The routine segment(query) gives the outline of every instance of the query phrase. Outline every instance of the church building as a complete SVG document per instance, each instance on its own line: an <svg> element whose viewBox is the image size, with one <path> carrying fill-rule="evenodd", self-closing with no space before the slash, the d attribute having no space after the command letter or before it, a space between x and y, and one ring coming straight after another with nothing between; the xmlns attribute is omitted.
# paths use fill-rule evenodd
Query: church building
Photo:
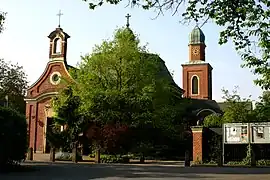
<svg viewBox="0 0 270 180"><path fill-rule="evenodd" d="M189 46L189 62L182 64L182 80L184 92L184 98L191 98L192 102L191 112L202 122L205 117L210 114L215 113L221 114L222 112L217 102L212 99L212 66L206 62L205 54L206 47L205 40L205 36L202 30L197 25L190 34L188 48Z"/></svg>
<svg viewBox="0 0 270 180"><path fill-rule="evenodd" d="M68 39L71 37L59 26L54 31L49 34L49 60L42 75L40 76L38 80L29 87L27 91L27 95L25 99L26 103L26 115L29 133L29 147L33 148L34 152L48 153L50 151L48 142L46 139L46 133L50 125L52 124L53 112L51 105L52 98L57 95L60 89L63 89L68 81L72 81L72 78L68 71L74 67L67 64L67 51ZM217 103L212 98L212 68L210 64L205 61L205 37L200 28L197 25L190 34L189 43L189 63L182 64L183 70L183 89L180 88L174 81L163 60L158 56L153 54L149 54L146 56L157 56L160 60L162 67L161 74L170 77L173 85L177 88L181 98L184 93L184 97L191 98L194 103L192 103L191 112L202 119L211 113L221 113ZM127 30L131 31L129 27L129 19L127 20ZM62 83L61 78L66 80L68 80Z"/></svg>
<svg viewBox="0 0 270 180"><path fill-rule="evenodd" d="M70 77L69 71L72 67L67 64L66 55L67 57L67 46L69 35L63 31L63 30L60 26L48 35L49 40L50 38L49 51L49 60L45 69L43 73L36 82L29 87L27 91L27 95L25 99L26 103L26 116L28 124L29 136L29 146L33 148L35 152L49 152L49 148L48 143L46 140L46 132L52 122L53 113L51 105L51 98L58 94L59 90L63 88L67 84L60 82L61 78L71 80L71 75Z"/></svg>

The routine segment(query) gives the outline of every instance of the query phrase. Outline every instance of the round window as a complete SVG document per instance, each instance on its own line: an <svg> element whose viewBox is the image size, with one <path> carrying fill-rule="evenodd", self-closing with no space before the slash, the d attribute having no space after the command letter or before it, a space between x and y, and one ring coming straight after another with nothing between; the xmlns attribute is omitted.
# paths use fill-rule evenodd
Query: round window
<svg viewBox="0 0 270 180"><path fill-rule="evenodd" d="M51 74L50 79L51 84L56 85L58 85L60 82L61 78L61 74L59 72L55 72Z"/></svg>
<svg viewBox="0 0 270 180"><path fill-rule="evenodd" d="M60 79L59 75L58 74L54 74L52 78L53 81L56 82Z"/></svg>

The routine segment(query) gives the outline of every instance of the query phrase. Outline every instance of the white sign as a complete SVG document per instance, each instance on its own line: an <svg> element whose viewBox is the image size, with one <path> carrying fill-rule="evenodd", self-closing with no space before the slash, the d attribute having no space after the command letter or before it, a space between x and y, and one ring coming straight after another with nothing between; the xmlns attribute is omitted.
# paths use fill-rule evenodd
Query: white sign
<svg viewBox="0 0 270 180"><path fill-rule="evenodd" d="M232 124L226 124L224 129L225 133L225 140L224 138L225 143L235 144L242 143L248 143L248 136L247 125L245 124L236 124L230 123Z"/></svg>

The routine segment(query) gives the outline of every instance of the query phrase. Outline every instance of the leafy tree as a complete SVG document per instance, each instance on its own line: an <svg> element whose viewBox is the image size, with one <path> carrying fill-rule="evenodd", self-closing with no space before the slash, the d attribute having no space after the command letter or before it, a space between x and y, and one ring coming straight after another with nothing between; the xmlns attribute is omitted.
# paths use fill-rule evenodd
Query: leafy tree
<svg viewBox="0 0 270 180"><path fill-rule="evenodd" d="M97 126L95 135L91 136L97 146L102 146L102 142L106 141L106 144L110 144L112 138L111 131L122 133L122 128L118 129L114 127L110 130L111 124L119 124L130 127L142 127L150 123L154 127L163 129L167 134L175 132L175 128L176 121L181 122L182 115L185 107L184 105L185 101L181 101L181 91L173 84L172 77L164 71L165 64L157 55L149 54L144 46L139 46L139 40L129 28L121 28L115 31L113 40L104 41L101 45L94 48L92 53L83 57L78 69L71 73L74 79L75 83L70 84L69 92L73 92L69 95L60 93L59 99L55 102L57 116L65 120L68 127L72 124L78 121L80 116L83 117L80 125L72 126L76 129L80 129L80 132L85 131L84 127L88 124L93 123ZM72 102L78 98L78 104Z"/></svg>
<svg viewBox="0 0 270 180"><path fill-rule="evenodd" d="M22 66L17 65L19 64L14 64L8 63L1 59L0 60L0 101L7 102L8 102L8 106L14 109L19 111L20 113L25 114L25 106L24 97L26 93L27 85L27 78Z"/></svg>
<svg viewBox="0 0 270 180"><path fill-rule="evenodd" d="M5 12L0 11L0 34L3 30L3 25L5 20L6 14Z"/></svg>
<svg viewBox="0 0 270 180"><path fill-rule="evenodd" d="M81 115L79 111L79 108L81 104L80 99L78 96L74 96L73 91L69 85L67 88L63 89L60 93L60 95L53 99L53 107L55 111L56 114L54 119L53 120L53 130L50 132L48 132L48 139L52 146L53 147L59 148L63 148L68 151L72 149L75 144L73 143L77 143L79 135L82 131L82 123L84 122ZM65 129L61 132L60 130L60 126L65 126Z"/></svg>
<svg viewBox="0 0 270 180"><path fill-rule="evenodd" d="M85 132L86 137L92 141L94 143L96 143L95 146L101 148L104 153L113 154L118 153L116 154L121 154L126 153L128 149L130 149L131 144L130 141L130 128L126 125L118 123L116 124L109 124L103 125L96 123L91 122L93 123L89 123L87 130Z"/></svg>
<svg viewBox="0 0 270 180"><path fill-rule="evenodd" d="M256 107L254 111L254 114L255 118L257 121L266 122L270 121L270 91L265 91L260 98L260 101L256 103L256 104L255 108Z"/></svg>
<svg viewBox="0 0 270 180"><path fill-rule="evenodd" d="M79 68L76 73L74 93L82 99L82 111L91 119L95 121L99 121L104 123L121 121L136 126L147 123L152 122L157 126L162 124L165 120L160 117L162 113L168 124L172 116L176 116L177 112L171 113L166 113L170 109L176 109L172 106L177 105L174 100L178 94L172 92L175 88L168 82L171 76L167 76L162 73L162 62L158 56L149 54L145 47L139 47L139 41L129 28L125 28L116 30L113 41L104 41L101 45L94 48L93 53L82 58Z"/></svg>
<svg viewBox="0 0 270 180"><path fill-rule="evenodd" d="M241 98L237 91L237 88L235 88L230 95L229 91L224 89L222 90L224 94L223 99L225 99L226 108L222 118L222 122L224 123L245 122L249 122L253 119L251 119L252 113L252 104L250 99Z"/></svg>
<svg viewBox="0 0 270 180"><path fill-rule="evenodd" d="M25 158L25 156L27 149L27 127L26 120L25 116L19 113L13 109L12 108L2 107L0 105L0 123L1 121L0 130L0 145L1 143L0 150L0 169L2 165L6 166L8 164L12 164L16 162L20 162L21 160Z"/></svg>
<svg viewBox="0 0 270 180"><path fill-rule="evenodd" d="M163 11L172 10L172 14L182 14L182 22L187 23L193 21L199 21L203 24L209 21L213 22L219 26L224 27L220 33L219 44L224 44L231 40L233 41L235 48L241 55L241 58L246 62L242 65L253 69L255 74L259 75L260 79L255 80L255 83L263 88L268 89L270 88L270 68L269 64L270 58L270 47L269 36L270 32L269 28L270 24L270 4L268 0L200 0L202 1L194 0L185 1L181 0L177 1L169 0L164 0L160 1L156 0L149 0L145 1L139 0L134 0L126 2L133 7L135 5L147 10L152 9L157 10L158 15L163 14ZM93 9L106 3L116 5L123 1L121 0L101 0L97 1L89 0L82 0L89 3L89 8Z"/></svg>
<svg viewBox="0 0 270 180"><path fill-rule="evenodd" d="M223 93L224 105L223 109L224 113L223 115L213 114L209 115L205 118L203 123L205 127L222 127L223 122L224 123L233 123L244 122L242 123L248 122L255 121L254 116L254 112L252 108L252 103L250 99L248 98L241 98L237 91L237 87L235 87L235 89L230 93L228 90L222 89Z"/></svg>
<svg viewBox="0 0 270 180"><path fill-rule="evenodd" d="M211 114L206 117L205 118L203 124L205 127L222 127L222 122L223 124L222 120L222 116L215 114Z"/></svg>

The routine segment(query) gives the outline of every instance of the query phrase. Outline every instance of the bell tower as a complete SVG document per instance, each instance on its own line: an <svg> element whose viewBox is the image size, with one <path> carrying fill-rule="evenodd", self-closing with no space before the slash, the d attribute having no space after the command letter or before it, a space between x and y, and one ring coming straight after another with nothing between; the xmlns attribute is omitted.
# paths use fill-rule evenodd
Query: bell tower
<svg viewBox="0 0 270 180"><path fill-rule="evenodd" d="M63 30L60 26L61 15L62 17L61 9L57 15L58 17L59 15L59 24L57 28L52 32L50 34L48 37L50 39L49 54L50 61L54 61L58 60L63 61L66 63L67 47L67 41L70 36L66 33Z"/></svg>
<svg viewBox="0 0 270 180"><path fill-rule="evenodd" d="M201 29L200 29L197 24L195 28L194 28L190 34L189 39L189 62L182 64L183 72L183 88L185 91L184 96L189 98L200 99L207 99L211 100L212 98L212 68L210 64L206 62L205 61L205 47L206 49L205 40L205 36Z"/></svg>
<svg viewBox="0 0 270 180"><path fill-rule="evenodd" d="M62 28L58 27L52 32L51 32L49 36L48 36L50 40L49 53L50 62L51 61L60 60L66 62L67 48L67 40L70 36L66 33L64 32Z"/></svg>

